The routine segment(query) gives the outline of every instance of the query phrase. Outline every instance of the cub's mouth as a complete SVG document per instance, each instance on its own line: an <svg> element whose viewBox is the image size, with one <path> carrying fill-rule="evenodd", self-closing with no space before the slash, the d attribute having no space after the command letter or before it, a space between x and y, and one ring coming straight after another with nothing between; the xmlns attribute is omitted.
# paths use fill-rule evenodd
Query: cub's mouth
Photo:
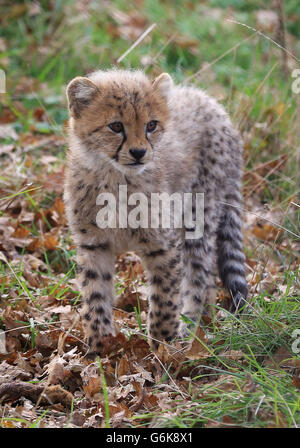
<svg viewBox="0 0 300 448"><path fill-rule="evenodd" d="M145 164L141 162L135 162L126 164L128 166L142 166Z"/></svg>

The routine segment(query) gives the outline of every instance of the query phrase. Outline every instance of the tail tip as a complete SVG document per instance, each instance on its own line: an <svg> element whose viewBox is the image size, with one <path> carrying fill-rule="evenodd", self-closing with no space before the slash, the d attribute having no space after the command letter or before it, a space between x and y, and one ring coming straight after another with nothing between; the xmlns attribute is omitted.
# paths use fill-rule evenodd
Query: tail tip
<svg viewBox="0 0 300 448"><path fill-rule="evenodd" d="M232 303L230 311L233 313L239 313L243 311L244 311L245 306L247 303L247 292L243 294L239 291L236 294L232 295L233 302Z"/></svg>

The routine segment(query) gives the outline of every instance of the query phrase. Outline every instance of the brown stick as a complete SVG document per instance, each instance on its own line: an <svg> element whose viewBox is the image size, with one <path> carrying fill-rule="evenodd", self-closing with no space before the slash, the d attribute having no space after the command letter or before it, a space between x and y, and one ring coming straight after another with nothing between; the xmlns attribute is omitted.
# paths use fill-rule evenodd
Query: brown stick
<svg viewBox="0 0 300 448"><path fill-rule="evenodd" d="M41 397L40 404L45 405L60 403L64 405L65 407L70 408L73 400L73 395L58 385L47 386L44 391L44 385L33 384L22 382L12 382L10 383L4 383L0 385L0 398L1 402L11 400L15 401L22 397L26 398L34 402L38 402L40 395Z"/></svg>

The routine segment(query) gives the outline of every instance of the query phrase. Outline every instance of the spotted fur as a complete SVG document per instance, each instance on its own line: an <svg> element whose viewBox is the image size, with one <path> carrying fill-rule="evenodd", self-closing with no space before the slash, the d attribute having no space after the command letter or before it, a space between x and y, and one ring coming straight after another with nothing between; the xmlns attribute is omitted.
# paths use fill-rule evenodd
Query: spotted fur
<svg viewBox="0 0 300 448"><path fill-rule="evenodd" d="M114 333L112 310L114 299L113 275L116 256L129 250L134 251L140 256L148 274L150 285L148 331L154 348L159 340L171 341L178 333L183 334L185 329L179 318L181 313L198 322L205 305L214 301L215 269L217 265L222 282L232 294L234 309L244 304L247 294L242 243L240 207L241 199L242 144L238 132L232 127L229 117L219 104L198 88L174 86L169 75L163 74L152 82L140 71L121 71L96 72L85 78L75 78L67 88L70 113L69 132L69 147L64 196L69 224L77 247L78 279L84 301L82 317L92 354L101 352L101 337ZM149 197L152 192L204 192L204 234L202 238L190 240L184 238L184 229L99 229L96 224L96 198L100 192L111 192L118 196L118 185L127 185L128 193L142 192ZM131 151L136 149L144 149L143 165L131 165L134 161ZM116 122L123 123L123 132L116 133L108 126ZM145 132L146 124L154 120L158 124L152 133Z"/></svg>

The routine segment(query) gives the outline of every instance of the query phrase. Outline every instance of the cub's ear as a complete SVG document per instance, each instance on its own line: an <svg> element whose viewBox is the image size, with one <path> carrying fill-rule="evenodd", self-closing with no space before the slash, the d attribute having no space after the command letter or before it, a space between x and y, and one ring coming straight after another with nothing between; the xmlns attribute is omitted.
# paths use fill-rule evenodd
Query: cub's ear
<svg viewBox="0 0 300 448"><path fill-rule="evenodd" d="M170 91L173 85L173 81L171 77L168 73L163 73L157 77L153 82L152 85L154 89L155 90L159 90L159 91L163 97L167 99L169 95L169 91Z"/></svg>
<svg viewBox="0 0 300 448"><path fill-rule="evenodd" d="M66 91L68 99L69 110L71 115L75 118L80 118L82 110L86 107L93 101L95 97L99 92L98 88L92 81L85 77L75 77L68 85Z"/></svg>

